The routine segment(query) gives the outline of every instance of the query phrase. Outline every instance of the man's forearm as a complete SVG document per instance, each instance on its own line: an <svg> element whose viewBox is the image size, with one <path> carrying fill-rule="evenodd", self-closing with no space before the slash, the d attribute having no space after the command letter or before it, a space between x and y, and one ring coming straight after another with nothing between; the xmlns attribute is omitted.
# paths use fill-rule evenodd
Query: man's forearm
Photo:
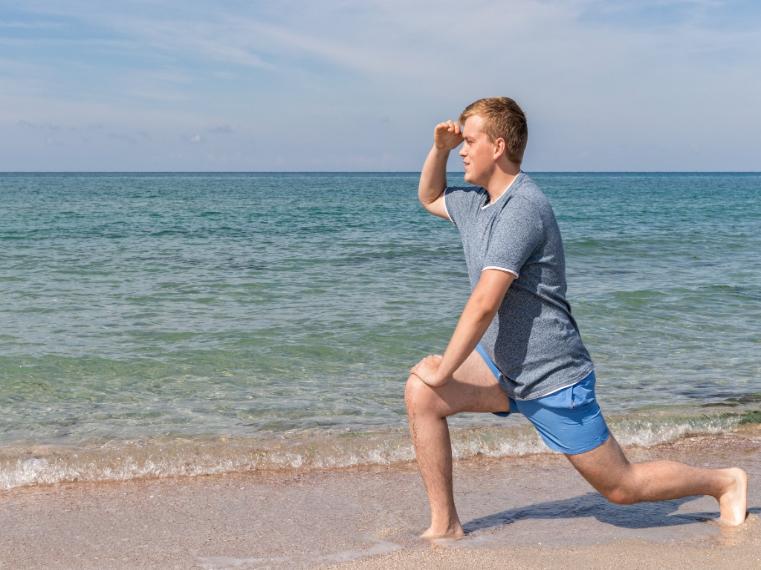
<svg viewBox="0 0 761 570"><path fill-rule="evenodd" d="M427 204L433 202L439 197L446 187L446 166L450 150L439 148L434 145L431 149L424 163L421 173L418 192L418 196L421 203Z"/></svg>
<svg viewBox="0 0 761 570"><path fill-rule="evenodd" d="M494 318L501 305L508 290L515 278L513 274L495 269L484 270L465 307L443 356L430 355L422 360L410 371L431 387L442 386L451 380L453 374L466 360L472 352Z"/></svg>
<svg viewBox="0 0 761 570"><path fill-rule="evenodd" d="M497 310L484 308L477 300L471 297L465 307L443 356L436 375L441 379L449 379L473 351L496 314Z"/></svg>

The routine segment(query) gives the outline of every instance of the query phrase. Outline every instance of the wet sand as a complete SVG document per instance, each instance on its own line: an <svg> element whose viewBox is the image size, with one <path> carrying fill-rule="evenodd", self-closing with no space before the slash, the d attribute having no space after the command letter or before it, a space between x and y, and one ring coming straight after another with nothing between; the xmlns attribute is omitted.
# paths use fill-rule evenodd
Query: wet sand
<svg viewBox="0 0 761 570"><path fill-rule="evenodd" d="M301 568L324 567L379 568L473 568L494 565L511 568L587 567L592 568L710 567L761 568L761 431L757 426L722 436L689 437L671 445L628 450L632 460L675 459L702 466L740 465L750 475L749 521L739 528L725 528L716 523L719 508L713 499L702 497L629 506L610 505L582 480L562 457L548 455L461 461L455 465L455 493L467 536L460 541L427 544L416 537L428 524L427 500L414 464L305 473L259 473L107 483L76 483L14 490L0 494L0 568Z"/></svg>

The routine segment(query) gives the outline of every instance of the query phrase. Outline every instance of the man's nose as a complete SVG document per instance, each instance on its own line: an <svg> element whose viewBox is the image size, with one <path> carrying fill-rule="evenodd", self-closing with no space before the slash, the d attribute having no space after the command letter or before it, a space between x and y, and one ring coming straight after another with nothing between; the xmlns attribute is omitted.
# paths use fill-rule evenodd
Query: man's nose
<svg viewBox="0 0 761 570"><path fill-rule="evenodd" d="M467 153L466 149L466 145L464 142L461 147L458 154L462 157L465 157Z"/></svg>

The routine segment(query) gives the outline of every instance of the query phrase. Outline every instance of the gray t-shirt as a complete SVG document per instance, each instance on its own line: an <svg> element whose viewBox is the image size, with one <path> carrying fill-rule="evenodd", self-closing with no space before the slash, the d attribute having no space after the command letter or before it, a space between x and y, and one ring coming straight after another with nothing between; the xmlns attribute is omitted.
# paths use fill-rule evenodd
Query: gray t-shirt
<svg viewBox="0 0 761 570"><path fill-rule="evenodd" d="M478 187L446 187L444 201L448 216L458 229L462 240L471 287L475 288L482 271L488 268L504 270L517 276L508 291L495 317L480 342L507 379L510 397L523 400L536 399L578 382L593 370L592 360L584 345L567 301L564 251L559 229L549 201L529 176L521 172L506 191L493 203L488 203L489 197L485 189Z"/></svg>

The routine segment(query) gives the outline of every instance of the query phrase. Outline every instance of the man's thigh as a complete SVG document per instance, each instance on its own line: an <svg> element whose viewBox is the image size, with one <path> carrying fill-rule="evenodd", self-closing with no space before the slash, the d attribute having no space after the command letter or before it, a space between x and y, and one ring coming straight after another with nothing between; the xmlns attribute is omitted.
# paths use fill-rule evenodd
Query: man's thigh
<svg viewBox="0 0 761 570"><path fill-rule="evenodd" d="M492 372L479 353L475 349L455 372L449 382L439 387L428 387L432 392L437 410L443 417L461 412L500 412L509 410L509 400Z"/></svg>
<svg viewBox="0 0 761 570"><path fill-rule="evenodd" d="M603 494L619 485L625 476L630 464L618 443L611 434L605 443L590 451L579 454L566 456L571 463L576 469L592 486Z"/></svg>

